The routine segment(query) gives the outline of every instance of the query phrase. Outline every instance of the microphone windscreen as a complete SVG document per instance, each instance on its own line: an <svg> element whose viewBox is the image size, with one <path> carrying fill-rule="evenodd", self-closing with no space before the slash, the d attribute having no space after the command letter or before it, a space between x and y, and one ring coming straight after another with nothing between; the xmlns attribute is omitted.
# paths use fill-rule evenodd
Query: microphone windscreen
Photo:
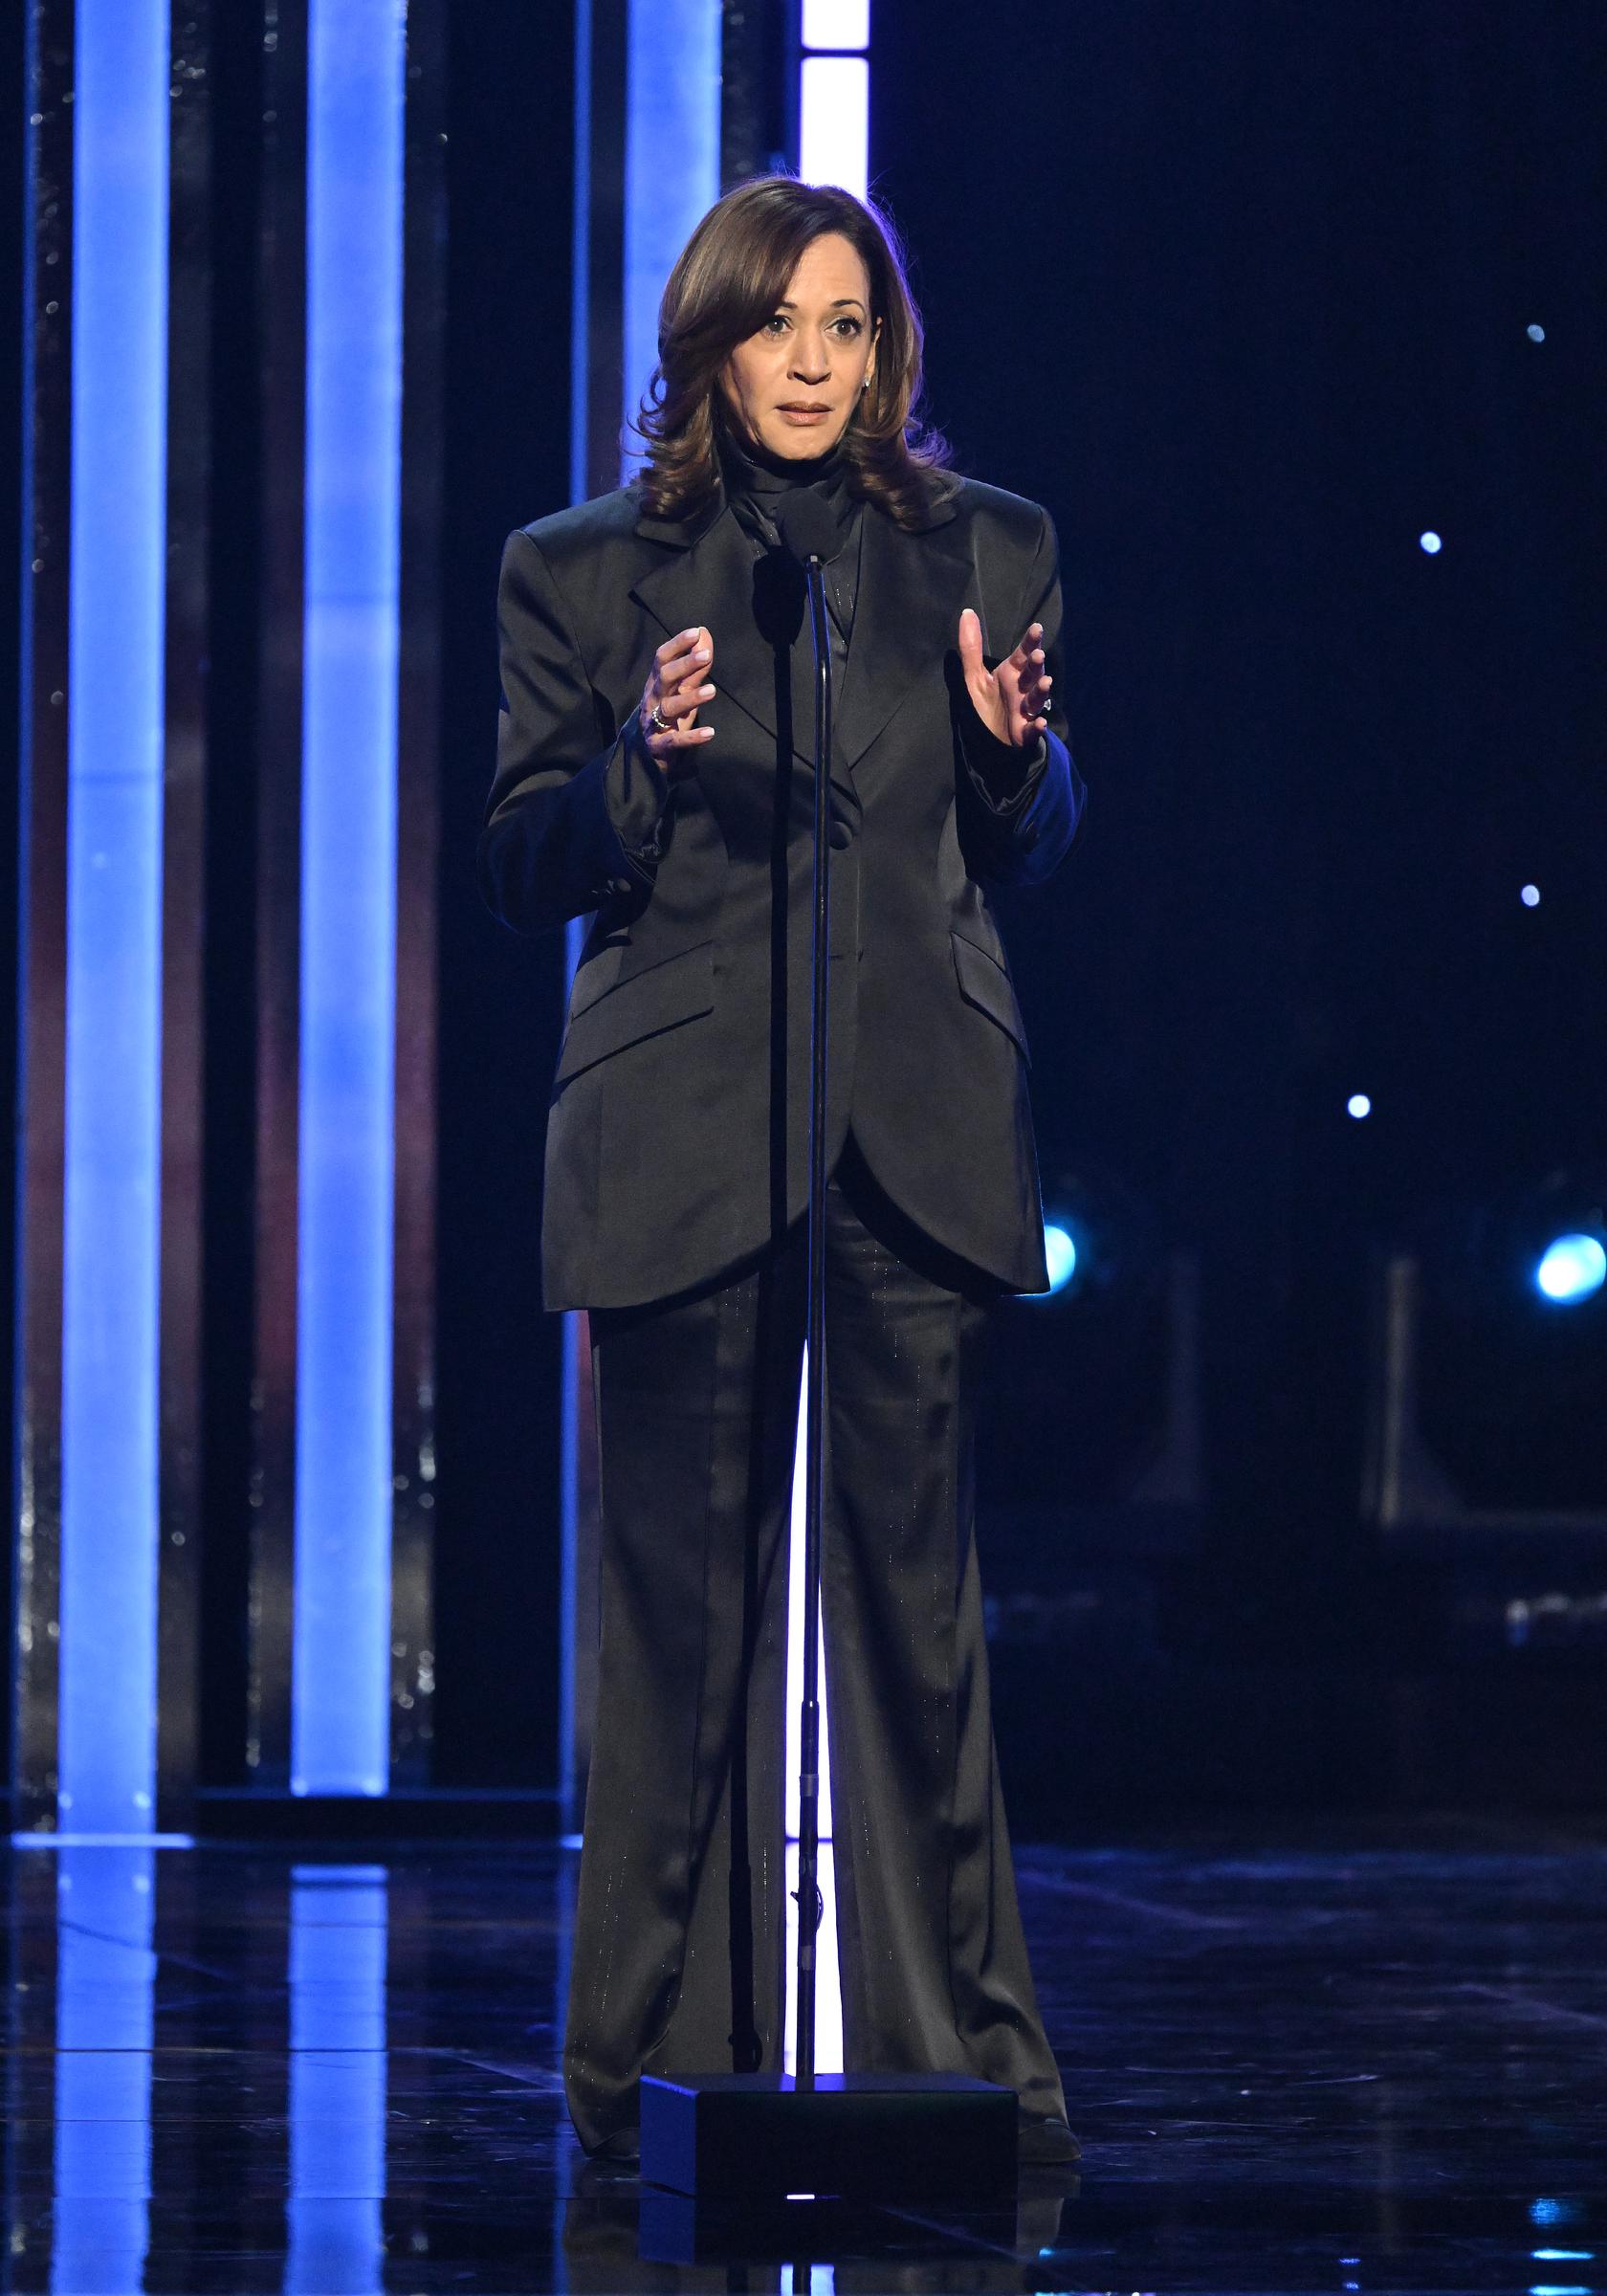
<svg viewBox="0 0 1607 2296"><path fill-rule="evenodd" d="M841 536L835 513L824 497L809 486L798 486L774 497L774 518L785 550L801 563L812 556L824 562L830 560L841 546Z"/></svg>

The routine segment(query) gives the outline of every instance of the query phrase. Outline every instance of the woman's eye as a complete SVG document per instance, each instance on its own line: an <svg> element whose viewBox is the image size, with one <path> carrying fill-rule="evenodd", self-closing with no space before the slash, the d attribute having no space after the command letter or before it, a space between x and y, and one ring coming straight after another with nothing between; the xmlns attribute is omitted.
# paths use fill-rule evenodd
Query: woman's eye
<svg viewBox="0 0 1607 2296"><path fill-rule="evenodd" d="M863 322L850 316L845 315L831 324L846 330L850 338L862 332ZM765 321L761 332L767 332L785 326L788 322L784 314L777 313Z"/></svg>

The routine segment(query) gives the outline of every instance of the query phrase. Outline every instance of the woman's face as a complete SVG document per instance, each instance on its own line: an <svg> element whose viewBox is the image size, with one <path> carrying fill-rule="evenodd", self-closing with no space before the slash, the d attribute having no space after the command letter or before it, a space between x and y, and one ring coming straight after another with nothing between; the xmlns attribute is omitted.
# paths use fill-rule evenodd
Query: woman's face
<svg viewBox="0 0 1607 2296"><path fill-rule="evenodd" d="M804 251L776 314L733 351L721 377L721 387L742 431L781 458L815 457L828 453L844 433L873 364L869 281L864 262L846 236L830 232L815 238Z"/></svg>

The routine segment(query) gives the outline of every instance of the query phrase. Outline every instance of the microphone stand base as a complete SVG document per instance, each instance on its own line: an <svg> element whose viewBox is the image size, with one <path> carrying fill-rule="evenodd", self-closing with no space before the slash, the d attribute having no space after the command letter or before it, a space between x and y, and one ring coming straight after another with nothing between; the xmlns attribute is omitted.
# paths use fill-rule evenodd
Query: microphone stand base
<svg viewBox="0 0 1607 2296"><path fill-rule="evenodd" d="M790 2074L712 2075L678 2081L645 2075L640 2082L642 2181L681 2193L768 2200L803 2196L864 2200L939 2201L983 2206L1011 2198L1016 2191L1018 2101L1013 2090L959 2075L846 2073L817 2074L813 2087L801 2090Z"/></svg>

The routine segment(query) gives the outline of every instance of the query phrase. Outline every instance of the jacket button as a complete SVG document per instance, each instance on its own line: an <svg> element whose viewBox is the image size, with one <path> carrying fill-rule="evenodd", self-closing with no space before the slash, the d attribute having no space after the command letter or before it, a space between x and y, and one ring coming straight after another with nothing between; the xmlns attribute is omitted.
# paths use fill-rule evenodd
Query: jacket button
<svg viewBox="0 0 1607 2296"><path fill-rule="evenodd" d="M829 828L829 843L834 850L844 850L853 843L853 830L845 823L834 820Z"/></svg>

